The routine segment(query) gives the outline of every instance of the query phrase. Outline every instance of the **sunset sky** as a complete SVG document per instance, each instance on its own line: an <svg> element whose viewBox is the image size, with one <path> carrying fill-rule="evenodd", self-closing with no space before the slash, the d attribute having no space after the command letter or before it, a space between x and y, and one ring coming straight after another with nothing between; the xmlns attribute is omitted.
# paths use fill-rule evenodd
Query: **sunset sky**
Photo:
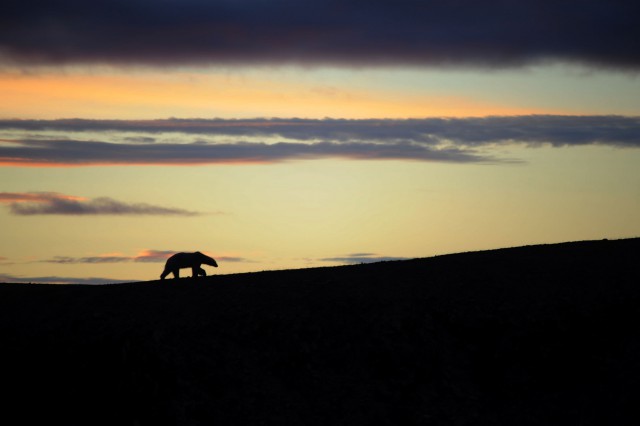
<svg viewBox="0 0 640 426"><path fill-rule="evenodd" d="M0 282L109 283L157 279L167 256L178 251L203 251L218 260L220 268L203 267L217 274L335 265L429 256L465 251L577 240L640 237L640 3L631 1L435 1L371 0L367 1L201 0L8 1L0 15Z"/></svg>

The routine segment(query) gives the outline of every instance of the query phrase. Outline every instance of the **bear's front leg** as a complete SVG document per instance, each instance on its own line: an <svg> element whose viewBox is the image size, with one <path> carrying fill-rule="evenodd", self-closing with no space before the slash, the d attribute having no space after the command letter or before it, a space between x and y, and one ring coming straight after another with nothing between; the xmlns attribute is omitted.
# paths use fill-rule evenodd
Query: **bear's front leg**
<svg viewBox="0 0 640 426"><path fill-rule="evenodd" d="M160 277L162 281L163 280L164 280L166 276L170 273L170 270L166 269L165 269L161 275Z"/></svg>

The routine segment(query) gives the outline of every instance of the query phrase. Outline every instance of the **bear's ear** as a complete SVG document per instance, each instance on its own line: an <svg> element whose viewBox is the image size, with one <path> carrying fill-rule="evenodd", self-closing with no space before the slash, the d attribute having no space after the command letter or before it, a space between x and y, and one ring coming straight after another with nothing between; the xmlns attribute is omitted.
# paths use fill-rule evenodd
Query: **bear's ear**
<svg viewBox="0 0 640 426"><path fill-rule="evenodd" d="M202 255L202 253L198 251L197 250L196 254Z"/></svg>

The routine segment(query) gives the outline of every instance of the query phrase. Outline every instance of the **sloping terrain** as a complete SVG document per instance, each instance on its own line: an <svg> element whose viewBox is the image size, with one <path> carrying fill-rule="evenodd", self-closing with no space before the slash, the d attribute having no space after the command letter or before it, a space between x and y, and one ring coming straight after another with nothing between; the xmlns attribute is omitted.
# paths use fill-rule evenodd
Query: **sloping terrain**
<svg viewBox="0 0 640 426"><path fill-rule="evenodd" d="M640 424L640 238L532 246L363 265L267 272L101 286L0 284L0 321L2 412L5 424L121 425L606 425Z"/></svg>

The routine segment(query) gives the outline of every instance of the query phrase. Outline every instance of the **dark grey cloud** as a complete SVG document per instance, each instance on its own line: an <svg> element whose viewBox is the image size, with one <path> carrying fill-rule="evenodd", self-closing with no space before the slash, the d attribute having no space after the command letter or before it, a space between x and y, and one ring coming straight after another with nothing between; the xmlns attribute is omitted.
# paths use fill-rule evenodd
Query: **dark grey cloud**
<svg viewBox="0 0 640 426"><path fill-rule="evenodd" d="M11 145L0 146L0 164L15 166L62 165L74 166L135 164L140 165L192 165L240 163L270 163L291 160L330 158L339 158L365 160L393 159L448 162L483 162L494 161L492 157L479 155L470 150L463 150L455 148L434 148L403 141L383 144L379 143L324 142L312 143L276 143L272 144L243 142L220 144L189 143L145 145L74 140L14 140ZM96 199L94 203L102 209L119 210L119 205L108 199ZM146 205L136 205L139 211L155 211L159 214L172 214L169 208L163 213ZM82 210L78 203L69 203L69 208L77 207ZM173 214L180 214L176 210Z"/></svg>
<svg viewBox="0 0 640 426"><path fill-rule="evenodd" d="M178 133L238 137L276 137L300 141L361 142L394 142L409 141L427 145L436 145L444 140L464 145L475 145L502 142L549 143L558 146L602 143L610 145L631 146L640 146L640 116L612 116L525 115L521 116L499 116L451 118L393 119L301 119L297 118L215 119L114 120L65 119L61 120L0 120L0 130L21 130L30 131L117 132ZM131 145L145 147L150 143L137 143ZM127 142L134 142L125 136ZM153 141L150 137L145 142Z"/></svg>
<svg viewBox="0 0 640 426"><path fill-rule="evenodd" d="M271 162L308 159L335 158L366 160L386 159L469 163L507 161L490 155L492 146L514 144L564 146L597 145L634 148L640 147L640 117L626 116L581 116L531 115L527 116L500 116L457 118L393 119L249 119L241 120L219 119L175 119L136 121L114 120L0 120L0 131L12 132L14 138L17 130L35 134L48 131L73 132L76 137L83 132L91 132L93 140L46 139L46 134L29 139L0 139L0 165L24 166L43 165L112 165L117 164L166 165ZM156 135L175 142L134 142L129 137L132 132ZM202 141L185 140L185 135L203 137ZM94 140L102 132L109 141ZM218 138L224 143L205 139ZM267 143L260 140L279 141Z"/></svg>
<svg viewBox="0 0 640 426"><path fill-rule="evenodd" d="M199 63L319 63L361 65L415 64L481 66L514 66L541 60L573 61L602 66L636 69L640 66L640 31L637 21L640 11L638 2L626 0L526 0L514 1L490 0L481 2L473 0L444 1L438 0L312 0L302 1L280 0L169 0L160 2L148 0L65 0L53 2L45 0L9 0L4 2L0 22L0 50L8 60L26 64L93 63L181 65Z"/></svg>
<svg viewBox="0 0 640 426"><path fill-rule="evenodd" d="M126 203L106 197L101 197L93 199L87 199L49 192L34 192L30 193L0 193L0 203L8 204L11 214L26 216L35 215L159 215L182 216L193 216L201 213L180 209L157 206L144 203Z"/></svg>
<svg viewBox="0 0 640 426"><path fill-rule="evenodd" d="M353 264L381 262L386 261L406 260L409 258L401 257L396 257L384 256L378 255L374 253L355 253L344 256L335 257L327 258L323 258L319 260L325 262Z"/></svg>
<svg viewBox="0 0 640 426"><path fill-rule="evenodd" d="M132 259L128 257L118 256L104 256L82 257L78 258L63 256L55 256L53 258L41 261L45 263L68 264L79 264L84 263L89 264L112 263L117 263L128 262Z"/></svg>
<svg viewBox="0 0 640 426"><path fill-rule="evenodd" d="M132 258L127 259L137 262L164 263L169 257L179 251L151 250L145 250L140 254ZM225 256L214 256L218 263L253 263L254 261L243 257ZM188 251L187 249L182 251Z"/></svg>
<svg viewBox="0 0 640 426"><path fill-rule="evenodd" d="M240 263L255 263L255 261L243 257L225 256L221 256L219 257L215 257L215 259L219 262Z"/></svg>
<svg viewBox="0 0 640 426"><path fill-rule="evenodd" d="M8 274L0 274L0 283L32 284L40 283L45 284L74 284L93 285L116 284L134 282L140 280L126 280L97 277L78 278L74 277L49 276L31 277L17 276Z"/></svg>
<svg viewBox="0 0 640 426"><path fill-rule="evenodd" d="M82 257L54 256L53 258L40 261L46 263L69 264L90 264L113 263L137 262L154 263L164 263L168 257L175 253L175 251L146 250L135 256L121 256L109 255Z"/></svg>
<svg viewBox="0 0 640 426"><path fill-rule="evenodd" d="M156 141L154 138L148 137L126 137L123 141L134 143L152 143Z"/></svg>
<svg viewBox="0 0 640 426"><path fill-rule="evenodd" d="M155 250L147 249L134 256L108 255L80 257L59 256L55 256L49 259L37 261L43 263L66 264L90 264L113 263L139 262L146 263L164 263L169 257L178 251L172 250ZM223 263L227 262L232 263L253 263L253 261L244 257L222 256L215 256L217 261ZM0 257L0 262L4 259Z"/></svg>

